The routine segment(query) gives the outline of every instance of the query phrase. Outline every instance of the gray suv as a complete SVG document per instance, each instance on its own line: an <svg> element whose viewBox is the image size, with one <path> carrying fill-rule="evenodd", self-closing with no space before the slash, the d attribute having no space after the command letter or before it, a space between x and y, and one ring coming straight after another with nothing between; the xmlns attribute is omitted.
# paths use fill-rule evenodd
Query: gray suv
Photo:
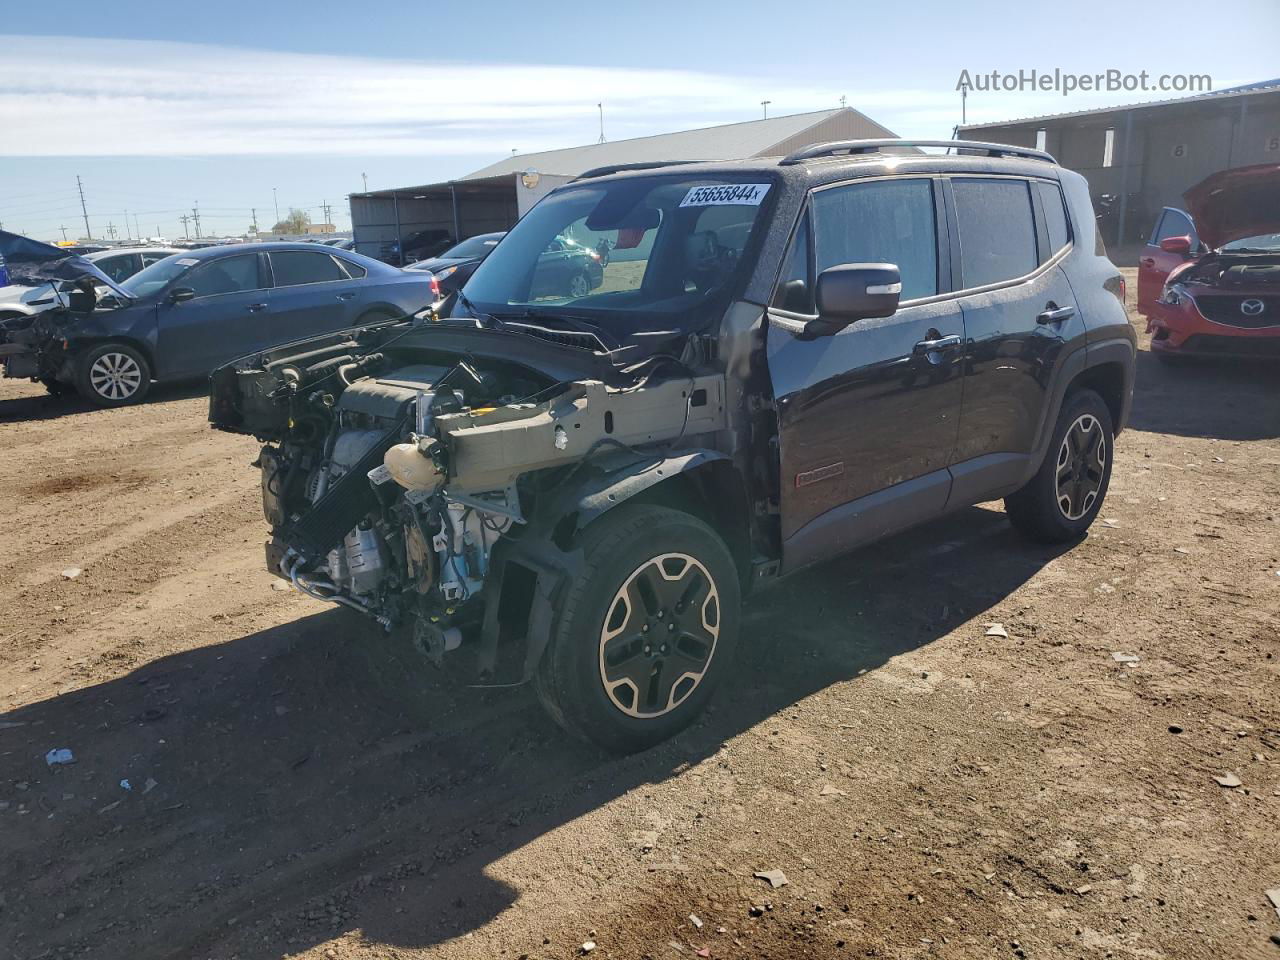
<svg viewBox="0 0 1280 960"><path fill-rule="evenodd" d="M701 710L734 658L742 598L765 582L980 501L1004 498L1012 524L1037 541L1079 538L1101 509L1111 471L1113 442L1129 416L1136 340L1123 308L1124 283L1099 242L1085 181L1040 151L971 142L852 141L811 146L784 158L597 169L554 191L523 217L440 312L257 353L214 372L210 419L216 427L260 437L268 568L307 594L352 607L390 628L406 627L427 658L455 663L484 686L533 682L550 713L568 730L617 751L640 749L677 732ZM597 285L570 291L546 282L544 249L557 237L610 253Z"/></svg>

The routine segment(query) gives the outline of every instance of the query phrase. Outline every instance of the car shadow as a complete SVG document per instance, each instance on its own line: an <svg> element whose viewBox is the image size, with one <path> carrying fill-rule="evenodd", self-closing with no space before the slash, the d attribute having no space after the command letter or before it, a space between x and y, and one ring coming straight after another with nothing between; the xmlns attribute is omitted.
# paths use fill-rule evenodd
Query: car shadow
<svg viewBox="0 0 1280 960"><path fill-rule="evenodd" d="M1018 588L1064 549L1029 546L1016 537L999 511L972 507L950 518L783 581L748 602L737 663L709 711L685 733L640 755L616 758L565 737L542 712L531 689L475 690L452 684L424 663L402 637L385 635L341 608L147 663L123 676L0 715L8 823L21 826L0 832L0 888L9 895L0 916L0 940L21 956L91 952L140 958L231 954L250 959L297 952L358 928L367 942L422 948L477 930L518 901L522 891L488 869L507 854L645 784L662 781L717 753L725 743L832 683L865 683L892 658L946 636ZM48 767L47 750L71 748L75 765Z"/></svg>
<svg viewBox="0 0 1280 960"><path fill-rule="evenodd" d="M102 409L84 401L71 387L64 393L56 397L44 391L25 396L0 399L0 423L7 422L51 420L73 415L94 412ZM164 403L208 395L208 383L206 379L153 385L142 404Z"/></svg>
<svg viewBox="0 0 1280 960"><path fill-rule="evenodd" d="M1177 358L1172 362L1162 361L1145 349L1137 353L1134 397L1129 426L1136 430L1181 436L1238 440L1270 439L1280 436L1280 362L1209 358Z"/></svg>

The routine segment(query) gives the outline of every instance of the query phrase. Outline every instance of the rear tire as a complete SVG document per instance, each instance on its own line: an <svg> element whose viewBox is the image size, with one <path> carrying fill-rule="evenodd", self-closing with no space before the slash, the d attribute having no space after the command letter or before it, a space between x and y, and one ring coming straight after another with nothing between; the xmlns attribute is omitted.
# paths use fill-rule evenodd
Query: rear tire
<svg viewBox="0 0 1280 960"><path fill-rule="evenodd" d="M591 281L585 271L573 275L570 279L568 296L573 299L579 299L589 295L592 288Z"/></svg>
<svg viewBox="0 0 1280 960"><path fill-rule="evenodd" d="M703 522L683 512L650 504L618 506L588 528L583 537L584 564L580 576L572 582L562 603L558 626L534 679L539 698L556 721L569 733L620 754L641 750L664 740L686 727L702 711L722 676L730 670L737 641L741 601L737 566L722 540Z"/></svg>
<svg viewBox="0 0 1280 960"><path fill-rule="evenodd" d="M152 373L148 361L137 349L122 343L106 343L90 349L79 358L76 365L75 384L78 393L87 401L99 407L118 407L140 402L150 389Z"/></svg>
<svg viewBox="0 0 1280 960"><path fill-rule="evenodd" d="M1027 538L1039 543L1060 543L1072 541L1083 535L1100 511L1109 485L1112 462L1113 426L1109 408L1094 390L1082 389L1068 395L1064 400L1049 447L1040 469L1024 487L1005 498L1006 511L1014 527Z"/></svg>

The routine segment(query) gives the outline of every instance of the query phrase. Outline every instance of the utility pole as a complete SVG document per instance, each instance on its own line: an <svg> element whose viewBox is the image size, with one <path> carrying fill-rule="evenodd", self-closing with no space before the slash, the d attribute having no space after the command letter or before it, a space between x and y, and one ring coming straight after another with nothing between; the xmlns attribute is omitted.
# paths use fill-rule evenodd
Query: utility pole
<svg viewBox="0 0 1280 960"><path fill-rule="evenodd" d="M128 234L130 230L129 219L129 215L127 209L124 212L124 229L126 234Z"/></svg>
<svg viewBox="0 0 1280 960"><path fill-rule="evenodd" d="M605 143L606 141L604 130L603 113L603 106L601 101L597 106L599 111L600 123L600 130L598 143Z"/></svg>
<svg viewBox="0 0 1280 960"><path fill-rule="evenodd" d="M77 185L79 193L84 221L86 234L86 239L91 239L91 235L85 202L81 178L77 174Z"/></svg>
<svg viewBox="0 0 1280 960"><path fill-rule="evenodd" d="M113 222L109 222L107 228L107 233L109 238L113 240L116 238L116 229Z"/></svg>
<svg viewBox="0 0 1280 960"><path fill-rule="evenodd" d="M184 214L179 217L184 229L184 239L190 239L188 227L188 223L190 219L189 215Z"/></svg>
<svg viewBox="0 0 1280 960"><path fill-rule="evenodd" d="M201 239L200 220L198 209L198 201L196 201L192 211L192 219L194 222L197 239Z"/></svg>
<svg viewBox="0 0 1280 960"><path fill-rule="evenodd" d="M967 93L970 85L967 81L960 84L960 89L962 100L962 125L966 125L967 121Z"/></svg>
<svg viewBox="0 0 1280 960"><path fill-rule="evenodd" d="M771 104L771 100L762 100L761 103L763 111L763 119L767 119L767 107Z"/></svg>
<svg viewBox="0 0 1280 960"><path fill-rule="evenodd" d="M331 224L330 215L331 206L326 201L322 201L321 207L323 214L323 223L327 225Z"/></svg>
<svg viewBox="0 0 1280 960"><path fill-rule="evenodd" d="M277 188L273 186L273 201L275 212L276 224L280 222L277 192Z"/></svg>
<svg viewBox="0 0 1280 960"><path fill-rule="evenodd" d="M256 217L256 208L251 208L252 220L252 228L255 235L259 232L258 223Z"/></svg>
<svg viewBox="0 0 1280 960"><path fill-rule="evenodd" d="M843 94L839 99L840 104L842 109L847 108L847 97Z"/></svg>
<svg viewBox="0 0 1280 960"><path fill-rule="evenodd" d="M63 241L67 243L67 227L59 225L61 226L59 228L62 234Z"/></svg>
<svg viewBox="0 0 1280 960"><path fill-rule="evenodd" d="M363 192L368 193L367 180L367 174L362 172L361 174L363 185Z"/></svg>
<svg viewBox="0 0 1280 960"><path fill-rule="evenodd" d="M134 222L138 239L140 240L144 239L142 233L138 220L137 214L135 212L134 217Z"/></svg>

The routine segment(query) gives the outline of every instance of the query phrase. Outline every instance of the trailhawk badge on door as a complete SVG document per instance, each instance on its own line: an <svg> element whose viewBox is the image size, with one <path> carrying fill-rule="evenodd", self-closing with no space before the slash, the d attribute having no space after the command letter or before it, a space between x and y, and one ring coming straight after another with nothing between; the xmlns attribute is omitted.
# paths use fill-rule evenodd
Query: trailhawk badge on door
<svg viewBox="0 0 1280 960"><path fill-rule="evenodd" d="M679 205L681 208L688 207L724 205L745 205L758 206L767 194L771 185L766 183L758 184L749 184L743 183L700 186L691 188Z"/></svg>

